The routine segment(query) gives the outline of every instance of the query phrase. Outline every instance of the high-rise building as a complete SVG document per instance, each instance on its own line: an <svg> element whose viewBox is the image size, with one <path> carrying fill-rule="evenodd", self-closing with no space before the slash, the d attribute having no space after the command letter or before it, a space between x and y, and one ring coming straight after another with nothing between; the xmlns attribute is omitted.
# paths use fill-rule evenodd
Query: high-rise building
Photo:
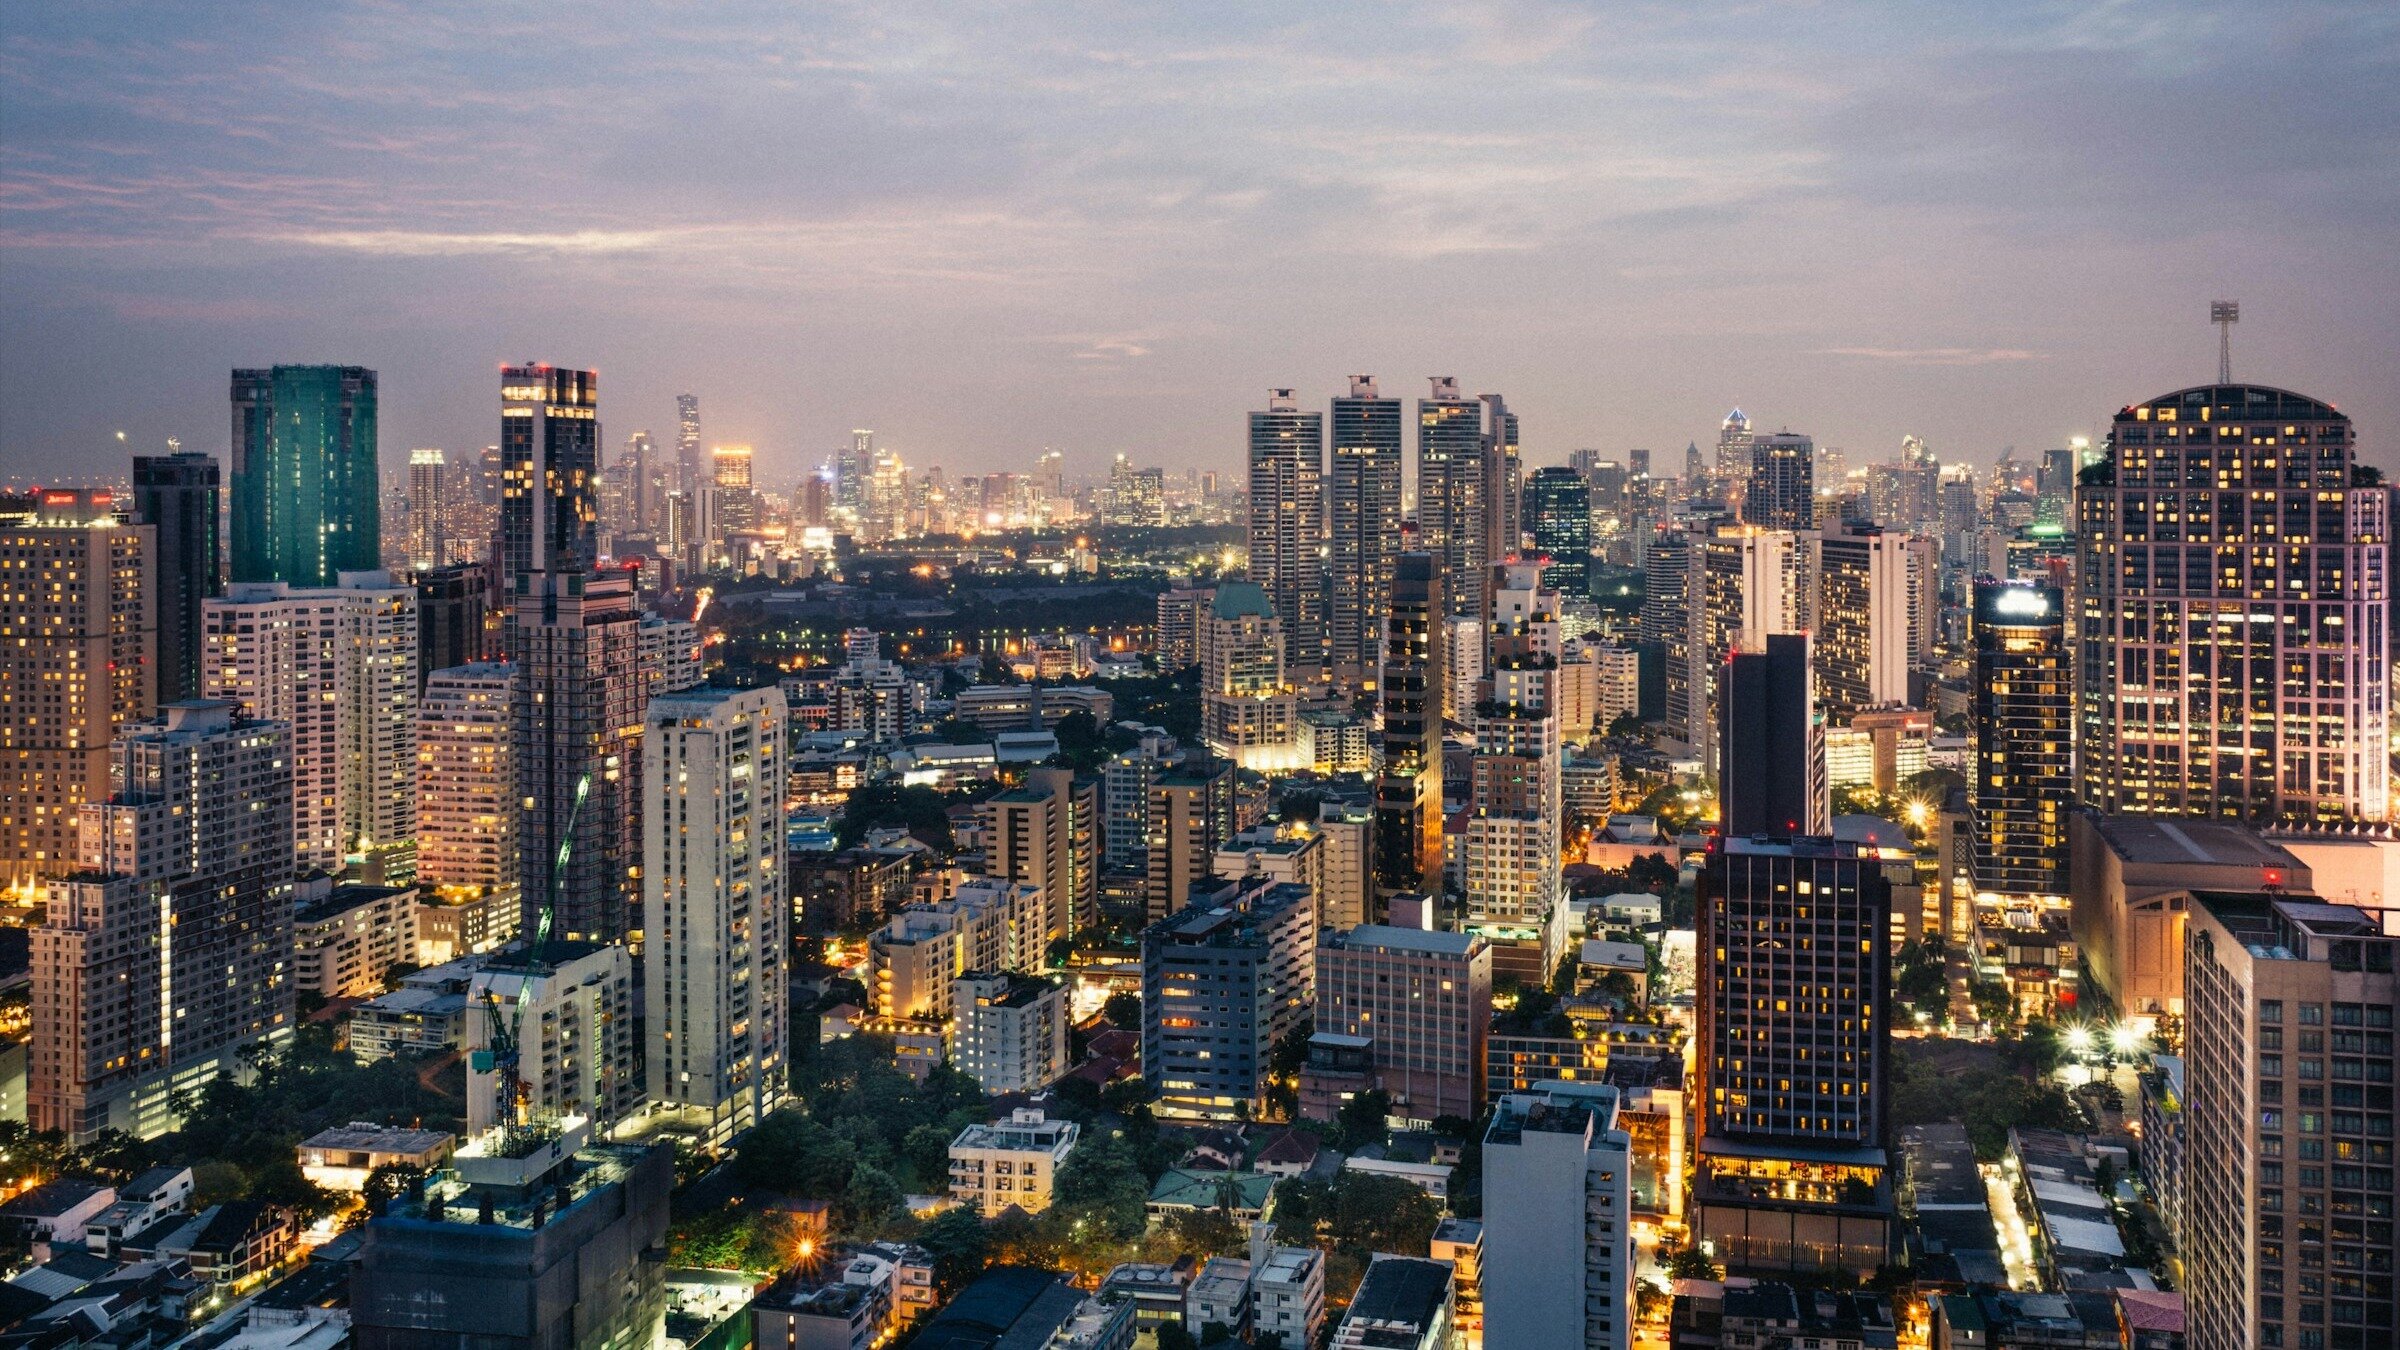
<svg viewBox="0 0 2400 1350"><path fill-rule="evenodd" d="M419 573L447 564L450 529L448 518L450 497L445 453L439 447L421 447L410 451L408 489L408 550L410 567Z"/></svg>
<svg viewBox="0 0 2400 1350"><path fill-rule="evenodd" d="M1081 932L1097 921L1097 860L1093 852L1093 828L1098 809L1098 785L1089 779L1078 781L1070 769L1033 769L1022 786L989 798L978 808L987 870L992 875L1039 888L1044 915L1040 923L1043 944Z"/></svg>
<svg viewBox="0 0 2400 1350"><path fill-rule="evenodd" d="M1317 947L1315 1022L1317 1032L1371 1041L1367 1054L1375 1087L1389 1094L1392 1114L1429 1123L1444 1115L1474 1120L1481 1111L1491 1010L1492 961L1490 944L1475 934L1365 925L1345 930L1327 929Z"/></svg>
<svg viewBox="0 0 2400 1350"><path fill-rule="evenodd" d="M704 1120L707 1137L720 1142L756 1124L784 1100L788 1090L790 905L786 897L784 857L785 700L775 687L753 689L698 689L663 694L650 701L642 753L644 850L642 867L648 1094L652 1107Z"/></svg>
<svg viewBox="0 0 2400 1350"><path fill-rule="evenodd" d="M1639 623L1642 640L1659 652L1661 714L1667 735L1692 746L1705 744L1710 676L1703 666L1699 629L1702 551L1694 547L1693 536L1679 529L1659 532L1649 541L1644 560L1645 592Z"/></svg>
<svg viewBox="0 0 2400 1350"><path fill-rule="evenodd" d="M1142 936L1143 1070L1162 1114L1223 1120L1242 1119L1264 1107L1272 1048L1310 1015L1317 929L1314 899L1306 887L1261 877L1211 886L1173 914L1150 925Z"/></svg>
<svg viewBox="0 0 2400 1350"><path fill-rule="evenodd" d="M529 363L501 369L503 475L496 563L501 594L515 595L517 576L530 572L590 570L598 560L599 429L596 372Z"/></svg>
<svg viewBox="0 0 2400 1350"><path fill-rule="evenodd" d="M1724 836L1781 838L1822 833L1831 828L1822 721L1815 714L1810 668L1810 640L1805 634L1776 634L1766 637L1763 651L1734 652L1726 667L1720 706L1718 778Z"/></svg>
<svg viewBox="0 0 2400 1350"><path fill-rule="evenodd" d="M2224 385L2192 388L2126 407L2116 415L2108 457L2084 474L2077 501L2078 796L2104 813L2188 814L2305 822L2383 821L2390 810L2387 687L2389 663L2388 493L2353 482L2355 442L2350 419L2329 405L2272 387Z"/></svg>
<svg viewBox="0 0 2400 1350"><path fill-rule="evenodd" d="M1354 689L1374 680L1382 659L1382 627L1389 614L1393 571L1401 534L1403 487L1403 411L1400 399L1381 397L1373 376L1353 375L1348 396L1332 400L1331 480L1326 538L1329 550L1327 597L1330 658L1337 678Z"/></svg>
<svg viewBox="0 0 2400 1350"><path fill-rule="evenodd" d="M430 673L418 706L417 795L419 820L417 874L420 884L438 891L455 889L485 896L520 884L519 841L515 817L518 805L513 742L514 666L497 662L462 665Z"/></svg>
<svg viewBox="0 0 2400 1350"><path fill-rule="evenodd" d="M1209 878L1216 853L1234 833L1234 766L1221 760L1199 759L1168 767L1150 780L1146 832L1148 838L1146 904L1151 918L1162 918L1181 910L1189 901L1194 887Z"/></svg>
<svg viewBox="0 0 2400 1350"><path fill-rule="evenodd" d="M1479 616L1481 597L1480 580L1491 559L1486 502L1487 481L1480 404L1460 395L1456 377L1432 377L1430 397L1418 401L1418 515L1421 545L1436 558L1441 573L1455 582L1445 596L1451 613Z"/></svg>
<svg viewBox="0 0 2400 1350"><path fill-rule="evenodd" d="M2048 585L1983 581L1974 584L1972 616L1975 679L1970 695L1973 763L1969 786L1971 870L1976 890L2011 897L2062 897L2066 896L2067 810L2072 800L2073 670L2065 639L2065 609L2060 591Z"/></svg>
<svg viewBox="0 0 2400 1350"><path fill-rule="evenodd" d="M418 622L415 590L381 571L343 572L332 587L295 588L280 582L238 583L204 605L204 687L209 698L236 700L247 715L284 723L291 731L296 859L300 866L334 874L353 861L375 868L373 879L403 879L413 871L417 788Z"/></svg>
<svg viewBox="0 0 2400 1350"><path fill-rule="evenodd" d="M381 565L380 486L377 456L377 375L372 369L344 366L278 366L269 368L232 371L231 510L228 534L232 581L280 581L298 587L330 586L341 572L373 569Z"/></svg>
<svg viewBox="0 0 2400 1350"><path fill-rule="evenodd" d="M34 1029L27 1070L29 1120L81 1142L108 1128L148 1139L175 1127L174 1094L197 1090L220 1073L241 1071L240 1050L290 1033L294 1024L292 775L287 727L242 716L229 701L192 701L168 705L159 720L127 727L113 747L113 793L81 807L81 871L51 884L45 921L32 935Z"/></svg>
<svg viewBox="0 0 2400 1350"><path fill-rule="evenodd" d="M1589 595L1590 575L1592 496L1588 479L1571 468L1553 466L1537 470L1526 483L1527 514L1535 548L1552 559L1545 579L1563 597L1581 598Z"/></svg>
<svg viewBox="0 0 2400 1350"><path fill-rule="evenodd" d="M1216 590L1211 611L1203 622L1202 738L1210 751L1245 769L1261 772L1284 771L1306 767L1298 717L1298 696L1288 675L1284 658L1286 630L1269 597L1255 582L1223 582Z"/></svg>
<svg viewBox="0 0 2400 1350"><path fill-rule="evenodd" d="M2198 892L2189 904L2187 1012L2184 1033L2182 1252L2188 1344L2195 1350L2385 1344L2391 1339L2393 1230L2378 1216L2391 1202L2393 1023L2400 990L2394 975L2396 939L2386 931L2386 913L2270 893Z"/></svg>
<svg viewBox="0 0 2400 1350"><path fill-rule="evenodd" d="M1716 447L1713 470L1716 477L1738 494L1748 481L1753 465L1753 448L1755 437L1751 430L1751 421L1738 406L1721 422L1720 437Z"/></svg>
<svg viewBox="0 0 2400 1350"><path fill-rule="evenodd" d="M745 444L718 445L712 449L713 485L716 491L716 517L719 528L724 531L754 530L760 524L752 476L753 448Z"/></svg>
<svg viewBox="0 0 2400 1350"><path fill-rule="evenodd" d="M1702 1113L1693 1229L1732 1271L1871 1271L1890 1260L1892 1208L1886 1151L1890 884L1883 861L1821 835L1765 841L1729 830L1708 855L1699 886L1698 1060Z"/></svg>
<svg viewBox="0 0 2400 1350"><path fill-rule="evenodd" d="M1492 587L1489 659L1470 713L1475 733L1464 862L1465 923L1504 949L1494 958L1517 974L1550 971L1559 955L1551 923L1560 905L1560 831L1562 822L1561 739L1554 694L1560 648L1557 593L1546 588L1540 563L1496 565L1503 578Z"/></svg>
<svg viewBox="0 0 2400 1350"><path fill-rule="evenodd" d="M1703 737L1712 736L1719 718L1723 670L1734 653L1762 651L1769 634L1806 633L1810 624L1810 601L1816 590L1811 575L1815 551L1811 537L1800 533L1737 526L1721 528L1699 542L1698 611L1695 617L1697 644L1692 690L1694 727ZM1714 742L1699 743L1714 758Z"/></svg>
<svg viewBox="0 0 2400 1350"><path fill-rule="evenodd" d="M1624 1105L1618 1089L1604 1083L1554 1082L1534 1092L1506 1095L1497 1103L1483 1146L1484 1207L1480 1272L1486 1350L1624 1350L1630 1346L1635 1313L1631 1178L1633 1157L1632 1137L1620 1118Z"/></svg>
<svg viewBox="0 0 2400 1350"><path fill-rule="evenodd" d="M470 981L461 1044L468 1060L466 1117L470 1134L480 1134L516 1114L537 1123L577 1115L606 1126L636 1109L643 1099L633 958L627 946L567 940L537 941L528 927L528 941L490 957ZM502 1031L515 1049L514 1085L502 1081L513 1070L494 1052Z"/></svg>
<svg viewBox="0 0 2400 1350"><path fill-rule="evenodd" d="M1436 555L1410 552L1396 558L1390 613L1386 625L1380 696L1384 759L1375 786L1374 812L1375 884L1378 897L1439 890L1443 861L1443 715L1446 653L1441 649L1446 609L1444 575Z"/></svg>
<svg viewBox="0 0 2400 1350"><path fill-rule="evenodd" d="M618 537L645 536L655 537L659 510L667 490L660 457L649 430L637 430L628 437L622 452L605 470L604 481L610 505L605 514L609 530Z"/></svg>
<svg viewBox="0 0 2400 1350"><path fill-rule="evenodd" d="M1321 923L1324 927L1346 929L1370 922L1376 911L1373 839L1374 811L1370 802L1355 800L1331 800L1320 802L1315 828L1323 849L1323 879L1318 899Z"/></svg>
<svg viewBox="0 0 2400 1350"><path fill-rule="evenodd" d="M1267 409L1248 414L1248 577L1264 592L1282 626L1282 665L1298 680L1314 680L1325 664L1324 579L1326 532L1322 484L1324 449L1323 414L1300 411L1292 389L1270 389Z"/></svg>
<svg viewBox="0 0 2400 1350"><path fill-rule="evenodd" d="M1868 709L1909 704L1909 674L1915 658L1911 609L1914 592L1912 537L1870 525L1855 525L1819 539L1813 651L1819 703L1829 720L1846 723L1852 715Z"/></svg>
<svg viewBox="0 0 2400 1350"><path fill-rule="evenodd" d="M487 660L494 648L491 617L491 571L487 562L457 563L419 574L416 581L419 634L419 672L421 681L435 671Z"/></svg>
<svg viewBox="0 0 2400 1350"><path fill-rule="evenodd" d="M1203 627L1214 604L1215 594L1213 588L1171 588L1160 593L1156 602L1154 656L1161 672L1174 673L1201 662Z"/></svg>
<svg viewBox="0 0 2400 1350"><path fill-rule="evenodd" d="M1769 529L1801 531L1814 529L1817 523L1814 490L1815 447L1811 438L1802 434L1781 432L1755 435L1750 442L1750 467L1743 485L1742 519L1747 523Z"/></svg>
<svg viewBox="0 0 2400 1350"><path fill-rule="evenodd" d="M674 489L689 492L701 486L708 476L701 440L701 418L697 395L685 393L677 395L677 429Z"/></svg>
<svg viewBox="0 0 2400 1350"><path fill-rule="evenodd" d="M639 880L640 741L647 692L640 663L640 617L625 573L539 572L519 578L513 619L520 653L514 723L523 933L539 934L547 908L557 935L601 942L621 941L637 921L641 901Z"/></svg>
<svg viewBox="0 0 2400 1350"><path fill-rule="evenodd" d="M185 451L163 456L136 456L133 460L134 507L139 520L155 528L156 542L150 573L157 608L156 702L160 704L196 698L200 688L201 602L222 592L223 578L219 465L212 456Z"/></svg>
<svg viewBox="0 0 2400 1350"><path fill-rule="evenodd" d="M1039 1092L1061 1077L1070 1066L1066 989L1047 980L1008 972L970 972L953 981L952 1001L955 1019L951 1059L953 1066L970 1077L988 1094Z"/></svg>
<svg viewBox="0 0 2400 1350"><path fill-rule="evenodd" d="M0 500L0 553L14 573L13 584L0 592L0 881L13 888L78 867L78 812L84 802L102 800L110 791L109 746L119 728L148 717L154 707L157 615L151 565L158 537L155 526L119 524L112 493L51 489L28 499Z"/></svg>

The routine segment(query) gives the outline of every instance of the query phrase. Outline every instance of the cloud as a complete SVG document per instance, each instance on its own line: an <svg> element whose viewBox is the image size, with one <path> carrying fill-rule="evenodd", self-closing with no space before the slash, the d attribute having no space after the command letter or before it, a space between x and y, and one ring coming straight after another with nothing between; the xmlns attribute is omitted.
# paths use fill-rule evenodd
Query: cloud
<svg viewBox="0 0 2400 1350"><path fill-rule="evenodd" d="M1817 354L1844 356L1911 366L1977 366L2050 360L2048 353L2016 348L1918 348L1836 347L1819 349Z"/></svg>
<svg viewBox="0 0 2400 1350"><path fill-rule="evenodd" d="M584 254L617 253L656 249L688 236L688 231L585 229L560 232L444 232L413 230L308 230L258 236L263 242L415 258L454 257L471 255L541 253Z"/></svg>

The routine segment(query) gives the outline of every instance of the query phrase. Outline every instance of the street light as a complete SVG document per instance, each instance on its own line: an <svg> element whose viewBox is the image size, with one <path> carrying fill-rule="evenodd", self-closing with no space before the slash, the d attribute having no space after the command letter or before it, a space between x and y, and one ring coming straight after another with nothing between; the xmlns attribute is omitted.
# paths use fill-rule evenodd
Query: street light
<svg viewBox="0 0 2400 1350"><path fill-rule="evenodd" d="M2087 1055L2092 1048L2094 1039L2089 1027L2079 1025L2069 1029L2065 1035L2065 1042L2069 1050L2078 1056Z"/></svg>

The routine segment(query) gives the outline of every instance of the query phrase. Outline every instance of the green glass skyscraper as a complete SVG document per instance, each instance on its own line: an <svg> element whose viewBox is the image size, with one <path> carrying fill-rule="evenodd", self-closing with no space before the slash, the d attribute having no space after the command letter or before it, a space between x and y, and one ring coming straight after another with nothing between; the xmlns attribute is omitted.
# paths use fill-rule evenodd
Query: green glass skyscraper
<svg viewBox="0 0 2400 1350"><path fill-rule="evenodd" d="M232 515L228 533L232 581L280 581L298 587L335 586L340 572L375 569L380 565L379 486L377 458L377 374L371 369L343 366L277 366L270 369L238 369L232 372Z"/></svg>

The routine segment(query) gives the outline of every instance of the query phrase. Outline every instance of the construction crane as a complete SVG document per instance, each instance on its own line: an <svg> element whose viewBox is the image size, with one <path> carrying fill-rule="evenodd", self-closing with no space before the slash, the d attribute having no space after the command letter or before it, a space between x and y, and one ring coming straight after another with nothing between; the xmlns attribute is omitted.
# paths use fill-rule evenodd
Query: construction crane
<svg viewBox="0 0 2400 1350"><path fill-rule="evenodd" d="M526 1001L521 986L514 1010L514 1025L503 1012L499 997L487 982L483 994L487 1018L487 1047L472 1053L469 1066L477 1072L496 1074L497 1120L504 1128L530 1125L531 1086L522 1073L522 1023ZM529 965L541 962L546 956L560 894L571 857L574 833L591 787L592 777L587 773L580 777L555 858L548 892L538 914L535 932L527 950Z"/></svg>

